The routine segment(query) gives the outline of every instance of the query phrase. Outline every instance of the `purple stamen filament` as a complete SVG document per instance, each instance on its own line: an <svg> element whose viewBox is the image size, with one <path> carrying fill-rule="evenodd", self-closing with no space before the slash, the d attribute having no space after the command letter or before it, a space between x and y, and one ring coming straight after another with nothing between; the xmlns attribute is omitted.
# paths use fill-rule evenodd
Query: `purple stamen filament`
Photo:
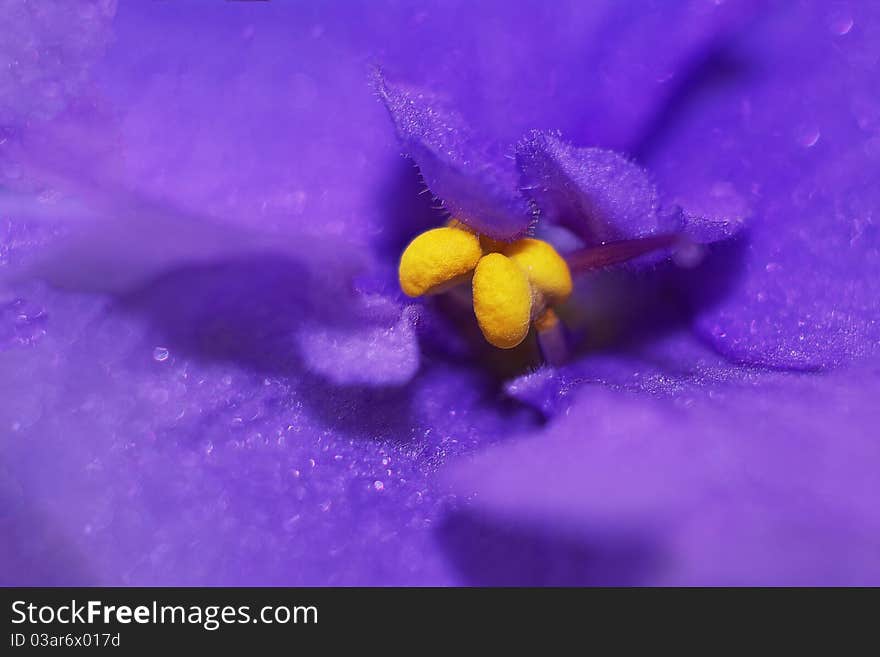
<svg viewBox="0 0 880 657"><path fill-rule="evenodd" d="M654 251L671 247L679 241L680 236L675 234L666 234L643 238L609 242L576 250L564 256L573 275L600 269L628 261Z"/></svg>

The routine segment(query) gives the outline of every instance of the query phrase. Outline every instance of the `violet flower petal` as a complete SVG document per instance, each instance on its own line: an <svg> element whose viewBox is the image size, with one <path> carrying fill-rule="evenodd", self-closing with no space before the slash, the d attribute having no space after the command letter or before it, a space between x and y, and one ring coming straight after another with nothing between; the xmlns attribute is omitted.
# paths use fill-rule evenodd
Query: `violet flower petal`
<svg viewBox="0 0 880 657"><path fill-rule="evenodd" d="M518 192L515 167L497 148L478 139L457 112L444 105L433 92L394 85L377 72L377 91L389 112L406 155L412 158L429 190L449 214L481 233L499 239L509 240L525 235L533 218L531 209Z"/></svg>
<svg viewBox="0 0 880 657"><path fill-rule="evenodd" d="M674 120L643 156L670 199L686 207L749 206L754 215L748 248L742 251L740 280L725 297L702 311L697 323L702 335L732 360L778 368L816 369L837 365L875 353L880 340L880 236L876 220L880 159L878 155L877 36L880 31L880 13L874 3L835 5L798 3L794 12L780 6L733 42L706 78L677 108Z"/></svg>
<svg viewBox="0 0 880 657"><path fill-rule="evenodd" d="M492 380L469 366L434 364L405 386L337 385L301 362L291 343L291 320L300 310L285 298L300 274L285 263L259 259L175 272L109 309L105 297L32 289L49 318L41 327L35 308L18 307L15 315L31 314L31 328L40 332L0 350L0 425L5 429L0 446L0 530L6 538L0 548L0 580L5 584L269 584L454 584L463 581L435 544L433 528L451 501L431 484L431 473L448 459L524 427L537 426L530 412L498 409ZM142 321L154 307L165 307L163 325Z"/></svg>
<svg viewBox="0 0 880 657"><path fill-rule="evenodd" d="M0 47L0 128L38 119L46 119L57 115L88 84L90 67L103 53L112 36L112 21L116 7L116 0L87 0L76 5L52 0L37 4L4 0L0 5L0 33L5 34Z"/></svg>
<svg viewBox="0 0 880 657"><path fill-rule="evenodd" d="M513 144L530 129L560 130L575 143L629 151L635 150L662 118L667 101L675 97L711 55L763 5L752 0L728 0L723 3L683 0L633 5L613 0L549 3L533 0L520 3L517 11L510 11L505 3L457 1L440 5L420 3L417 11L407 2L375 12L367 2L353 21L358 21L359 29L349 28L345 37L374 54L392 79L409 81L447 95L476 131L497 143Z"/></svg>
<svg viewBox="0 0 880 657"><path fill-rule="evenodd" d="M639 542L651 566L637 575L636 584L866 584L880 581L880 514L877 506L880 448L872 430L880 418L875 400L880 384L877 369L867 369L825 377L767 373L752 381L702 386L675 379L662 385L671 395L659 399L602 385L583 387L575 403L544 432L491 449L450 469L448 479L459 494L474 494L471 512L513 532L551 534L598 550L624 539ZM515 580L516 565L507 563L510 581ZM505 559L502 553L485 555L487 560Z"/></svg>
<svg viewBox="0 0 880 657"><path fill-rule="evenodd" d="M619 153L596 148L579 148L564 142L558 134L533 132L518 143L516 153L524 195L532 200L547 220L563 225L580 237L587 246L622 240L632 240L662 234L682 234L700 245L733 236L743 227L742 216L699 216L676 208L660 209L656 188L645 170Z"/></svg>
<svg viewBox="0 0 880 657"><path fill-rule="evenodd" d="M649 236L658 230L656 189L643 169L616 152L593 148L576 148L562 141L559 135L533 132L518 143L516 150L517 163L521 171L523 192L540 208L543 217L567 227L589 244Z"/></svg>
<svg viewBox="0 0 880 657"><path fill-rule="evenodd" d="M508 381L505 386L506 393L521 402L528 404L549 418L569 412L583 387L601 386L616 390L642 393L652 397L671 399L678 394L685 394L692 388L743 384L759 379L764 373L759 369L734 367L710 347L684 331L673 331L649 341L636 340L579 355L569 363L560 367L544 366Z"/></svg>

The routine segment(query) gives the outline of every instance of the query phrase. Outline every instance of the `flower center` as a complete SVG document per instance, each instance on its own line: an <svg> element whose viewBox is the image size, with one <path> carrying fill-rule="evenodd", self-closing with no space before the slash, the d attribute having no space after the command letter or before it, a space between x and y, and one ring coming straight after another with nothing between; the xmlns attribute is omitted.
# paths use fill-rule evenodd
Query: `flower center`
<svg viewBox="0 0 880 657"><path fill-rule="evenodd" d="M539 332L555 330L558 321L552 307L565 301L572 292L572 279L567 263L549 243L528 237L509 244L476 235L461 223L454 220L445 227L429 230L416 237L402 253L399 268L400 285L405 294L414 297L443 292L458 284L471 281L474 313L483 335L490 344L505 349L516 347L525 339L533 322Z"/></svg>

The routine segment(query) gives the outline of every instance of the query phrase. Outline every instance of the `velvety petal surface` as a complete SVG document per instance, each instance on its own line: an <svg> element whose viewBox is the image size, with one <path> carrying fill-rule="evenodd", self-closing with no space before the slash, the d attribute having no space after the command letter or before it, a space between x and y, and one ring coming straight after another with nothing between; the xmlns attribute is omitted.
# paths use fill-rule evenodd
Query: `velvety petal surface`
<svg viewBox="0 0 880 657"><path fill-rule="evenodd" d="M681 377L650 375L652 384L613 388L596 383L581 388L573 402L545 431L490 450L451 469L447 475L456 493L473 495L468 522L495 532L570 546L567 552L581 555L562 574L549 563L535 579L543 583L720 584L867 584L880 579L880 559L877 468L880 464L880 444L876 441L878 370L874 367L830 376L765 373L761 375L712 377L706 372L697 383ZM497 549L467 559L485 564L495 583L517 582L518 565ZM625 563L596 568L608 554L616 554Z"/></svg>
<svg viewBox="0 0 880 657"><path fill-rule="evenodd" d="M565 226L579 237L588 246L623 240L630 240L665 234L684 235L697 244L703 244L731 237L742 229L745 218L741 212L728 212L717 204L713 206L715 216L697 215L677 207L661 208L656 187L645 170L619 153L596 148L579 148L562 140L560 134L533 132L517 144L516 153L523 193L531 200L546 220Z"/></svg>
<svg viewBox="0 0 880 657"><path fill-rule="evenodd" d="M741 255L740 280L728 296L700 314L699 325L702 334L730 359L780 368L820 369L874 354L880 341L880 233L877 226L880 108L876 91L880 73L877 37L880 32L880 14L874 2L818 4L800 1L777 8L723 51L670 117L667 127L645 148L644 159L672 200L695 211L727 204L747 206L752 216L749 246Z"/></svg>
<svg viewBox="0 0 880 657"><path fill-rule="evenodd" d="M526 201L519 193L516 170L512 161L499 147L483 141L473 133L456 111L445 105L434 92L397 86L386 80L381 73L376 73L377 93L388 110L406 155L416 164L428 190L446 212L479 232L497 239L511 240L526 234L533 220L533 212Z"/></svg>
<svg viewBox="0 0 880 657"><path fill-rule="evenodd" d="M116 8L116 0L88 0L74 4L50 0L38 4L4 0L0 5L0 31L5 35L0 48L0 126L4 127L38 118L49 118L62 111L89 81L89 68L102 54L112 35L112 22Z"/></svg>
<svg viewBox="0 0 880 657"><path fill-rule="evenodd" d="M347 353L332 360L328 350L350 348L353 338L297 344L297 321L304 308L286 297L303 273L289 262L261 258L175 271L119 300L31 287L27 296L2 300L2 313L0 478L3 584L400 584L461 582L458 574L435 544L434 528L453 500L432 486L432 472L448 458L537 423L528 412L498 406L493 379L462 365L436 363L402 385L398 370L371 371L334 370L352 359ZM363 336L358 344L366 351L374 349Z"/></svg>
<svg viewBox="0 0 880 657"><path fill-rule="evenodd" d="M513 144L530 129L559 130L575 143L627 151L634 149L653 129L668 100L673 99L718 47L763 5L750 0L718 2L699 0L648 1L631 4L609 0L547 3L534 0L519 3L515 12L503 3L455 1L441 4L404 2L387 3L379 13L366 2L347 26L346 37L358 45L367 45L391 78L445 94L478 133L501 144Z"/></svg>
<svg viewBox="0 0 880 657"><path fill-rule="evenodd" d="M577 148L563 142L558 135L534 132L518 143L516 151L517 163L521 171L524 194L533 200L546 219L565 226L577 234L588 244L647 236L658 230L656 190L645 171L618 153L595 148Z"/></svg>

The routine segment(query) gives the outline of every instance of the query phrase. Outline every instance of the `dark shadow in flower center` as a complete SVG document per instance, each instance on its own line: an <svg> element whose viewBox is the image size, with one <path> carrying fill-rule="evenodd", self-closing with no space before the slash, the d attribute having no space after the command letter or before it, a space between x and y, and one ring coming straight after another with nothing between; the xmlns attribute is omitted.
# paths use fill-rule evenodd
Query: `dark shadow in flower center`
<svg viewBox="0 0 880 657"><path fill-rule="evenodd" d="M728 241L711 245L704 260L694 268L682 268L670 261L644 271L612 270L585 276L578 283L575 293L562 314L574 328L573 357L592 352L610 350L640 350L646 345L677 331L690 331L697 316L721 301L736 286L742 275L743 253L748 243L748 235L742 234Z"/></svg>
<svg viewBox="0 0 880 657"><path fill-rule="evenodd" d="M379 192L378 202L383 209L383 222L381 231L372 242L377 253L388 262L396 264L403 250L414 237L420 233L443 224L448 218L448 213L442 210L422 180L418 168L410 159L401 157L398 162L388 173L386 185Z"/></svg>

